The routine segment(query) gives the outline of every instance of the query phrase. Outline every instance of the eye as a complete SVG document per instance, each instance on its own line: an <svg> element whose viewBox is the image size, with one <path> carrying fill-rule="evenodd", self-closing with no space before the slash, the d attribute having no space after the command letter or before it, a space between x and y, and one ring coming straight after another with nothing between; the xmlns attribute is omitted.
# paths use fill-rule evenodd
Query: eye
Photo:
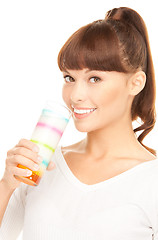
<svg viewBox="0 0 158 240"><path fill-rule="evenodd" d="M91 83L95 83L100 81L102 80L98 77L91 77L90 80Z"/></svg>
<svg viewBox="0 0 158 240"><path fill-rule="evenodd" d="M65 82L74 82L74 80L71 76L67 75L65 77L64 75Z"/></svg>

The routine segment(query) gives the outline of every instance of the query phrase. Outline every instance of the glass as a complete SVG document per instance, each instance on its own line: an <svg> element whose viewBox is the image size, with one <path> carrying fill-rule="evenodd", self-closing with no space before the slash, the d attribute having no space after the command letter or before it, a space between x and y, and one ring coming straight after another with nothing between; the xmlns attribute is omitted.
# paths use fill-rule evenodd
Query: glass
<svg viewBox="0 0 158 240"><path fill-rule="evenodd" d="M71 112L67 107L60 103L52 101L47 101L45 107L42 111L41 115L33 132L31 139L31 141L37 144L39 148L39 153L38 153L42 158L43 159L40 165L40 169L37 171L32 171L32 175L27 177L19 176L15 176L17 179L27 184L32 186L36 186L38 185L43 174L46 169L59 142L68 123L72 113ZM25 169L29 169L19 164L18 163L18 167Z"/></svg>

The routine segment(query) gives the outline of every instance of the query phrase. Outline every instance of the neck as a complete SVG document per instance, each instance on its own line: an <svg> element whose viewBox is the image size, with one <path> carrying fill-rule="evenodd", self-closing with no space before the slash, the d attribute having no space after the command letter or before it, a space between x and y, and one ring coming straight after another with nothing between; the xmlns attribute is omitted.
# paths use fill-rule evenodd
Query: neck
<svg viewBox="0 0 158 240"><path fill-rule="evenodd" d="M97 158L101 158L108 159L113 158L132 157L136 157L138 153L138 151L142 151L143 147L141 145L138 141L133 130L132 124L131 121L125 123L125 122L121 121L121 122L111 126L107 127L91 132L87 133L87 137L84 141L85 150L88 155Z"/></svg>

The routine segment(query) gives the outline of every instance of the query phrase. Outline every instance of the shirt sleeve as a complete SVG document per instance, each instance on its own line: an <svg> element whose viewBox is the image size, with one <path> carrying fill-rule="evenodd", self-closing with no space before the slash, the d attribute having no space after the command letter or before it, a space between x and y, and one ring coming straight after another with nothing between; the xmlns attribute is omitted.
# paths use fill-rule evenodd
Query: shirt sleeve
<svg viewBox="0 0 158 240"><path fill-rule="evenodd" d="M19 236L23 226L24 219L24 215L25 201L27 190L27 185L22 183L21 183L19 187L15 190L10 199L4 215L0 229L0 240L16 240L18 236Z"/></svg>

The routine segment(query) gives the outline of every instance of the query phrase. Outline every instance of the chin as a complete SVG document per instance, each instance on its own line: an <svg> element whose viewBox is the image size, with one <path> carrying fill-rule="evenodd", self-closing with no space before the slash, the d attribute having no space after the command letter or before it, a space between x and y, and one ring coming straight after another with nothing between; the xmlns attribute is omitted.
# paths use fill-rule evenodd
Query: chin
<svg viewBox="0 0 158 240"><path fill-rule="evenodd" d="M93 125L93 128L91 124L86 125L88 124L83 124L73 123L75 124L75 128L80 132L87 132L85 133L90 132L97 130L96 129L96 127L95 129Z"/></svg>
<svg viewBox="0 0 158 240"><path fill-rule="evenodd" d="M75 125L75 128L80 132L88 132L88 129L86 127L82 127L77 125Z"/></svg>

